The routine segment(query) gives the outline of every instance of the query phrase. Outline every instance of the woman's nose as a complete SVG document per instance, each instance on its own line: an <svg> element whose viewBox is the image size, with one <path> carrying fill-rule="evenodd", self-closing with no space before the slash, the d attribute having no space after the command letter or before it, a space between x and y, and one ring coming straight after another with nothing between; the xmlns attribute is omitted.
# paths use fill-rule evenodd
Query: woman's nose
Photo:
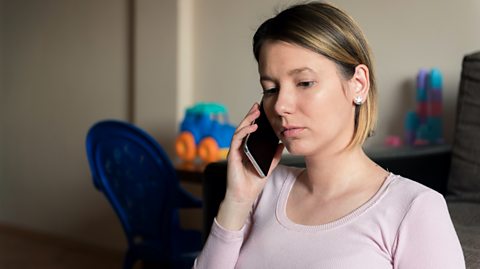
<svg viewBox="0 0 480 269"><path fill-rule="evenodd" d="M295 95L293 90L285 87L278 91L277 98L276 98L274 107L275 111L279 116L283 116L287 114L292 114L290 113L294 112L295 106Z"/></svg>

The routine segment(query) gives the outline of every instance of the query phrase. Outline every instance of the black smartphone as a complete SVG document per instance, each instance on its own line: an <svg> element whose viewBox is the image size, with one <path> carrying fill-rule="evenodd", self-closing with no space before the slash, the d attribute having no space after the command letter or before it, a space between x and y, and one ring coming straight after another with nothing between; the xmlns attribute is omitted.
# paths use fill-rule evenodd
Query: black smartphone
<svg viewBox="0 0 480 269"><path fill-rule="evenodd" d="M279 140L268 120L264 111L263 106L263 102L260 105L260 116L254 121L258 126L257 130L247 136L244 142L243 150L255 168L258 173L261 177L266 177L268 173L279 143Z"/></svg>

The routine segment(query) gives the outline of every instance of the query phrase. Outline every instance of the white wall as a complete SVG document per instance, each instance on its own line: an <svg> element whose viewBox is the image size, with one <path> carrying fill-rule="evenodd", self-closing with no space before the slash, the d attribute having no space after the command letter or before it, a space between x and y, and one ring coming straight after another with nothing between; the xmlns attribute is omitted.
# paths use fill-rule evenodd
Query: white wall
<svg viewBox="0 0 480 269"><path fill-rule="evenodd" d="M253 0L239 1L229 0L225 1L217 0L197 0L195 12L194 81L195 101L217 101L225 104L231 112L231 121L235 123L239 122L253 102L261 98L261 89L259 85L256 64L251 51L251 39L256 28L262 21L270 16L277 1L257 1Z"/></svg>
<svg viewBox="0 0 480 269"><path fill-rule="evenodd" d="M126 243L118 219L103 195L94 189L85 153L85 136L88 130L96 121L107 118L127 119L130 105L128 83L128 63L127 0L107 0L103 1L49 0L42 1L30 0L6 1L0 0L5 6L1 17L0 54L6 56L0 59L0 101L2 116L8 113L8 117L0 118L1 130L5 132L0 135L0 221L30 229L59 235L112 248L124 249ZM152 0L137 0L136 4L134 82L133 121L150 133L172 154L173 150L173 140L177 131L177 37L177 0L160 1Z"/></svg>
<svg viewBox="0 0 480 269"><path fill-rule="evenodd" d="M3 70L2 106L8 116L2 119L4 151L4 176L0 184L0 221L24 227L108 246L123 246L125 242L118 220L104 197L94 189L85 154L85 136L88 129L95 121L104 118L126 119L126 43L125 22L126 10L125 1L111 0L105 1L87 0L83 1L69 0L20 0L16 1L4 1L2 23L4 28L2 45L3 57Z"/></svg>
<svg viewBox="0 0 480 269"><path fill-rule="evenodd" d="M480 2L475 0L455 1L440 0L408 1L393 1L371 0L361 1L333 0L332 2L345 10L355 18L367 35L375 56L379 90L380 114L376 135L369 141L368 146L381 144L387 134L401 135L403 131L403 117L406 111L414 108L414 82L417 71L422 67L438 67L444 73L445 103L445 134L448 142L451 139L462 58L464 54L480 49L480 37L478 33ZM274 14L274 9L281 9L294 1L281 0L243 1L198 0L195 16L195 59L194 63L195 99L223 102L230 109L232 122L239 122L253 102L261 98L256 65L251 50L251 40L254 32L261 22Z"/></svg>
<svg viewBox="0 0 480 269"><path fill-rule="evenodd" d="M135 99L135 123L157 138L169 154L173 156L173 142L178 128L176 120L177 102L177 95L176 91L177 85L177 5L176 0L142 0L137 2L136 50L136 60L135 64L136 74Z"/></svg>
<svg viewBox="0 0 480 269"><path fill-rule="evenodd" d="M382 1L378 0L358 1L338 0L334 1L349 11L360 23L369 39L376 58L380 100L380 116L376 139L380 143L385 135L392 133L403 133L403 117L408 109L414 109L414 82L416 73L420 67L438 67L444 75L444 106L445 134L447 141L451 141L454 127L456 102L460 77L462 60L464 55L480 49L480 37L478 33L480 2L475 0L469 0L457 2L444 0L404 1ZM376 12L371 12L374 5Z"/></svg>

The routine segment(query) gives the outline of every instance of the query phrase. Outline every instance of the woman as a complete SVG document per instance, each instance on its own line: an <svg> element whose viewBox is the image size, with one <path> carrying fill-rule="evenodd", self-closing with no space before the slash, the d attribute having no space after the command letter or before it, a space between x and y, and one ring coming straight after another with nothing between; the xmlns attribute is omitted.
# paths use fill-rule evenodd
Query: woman
<svg viewBox="0 0 480 269"><path fill-rule="evenodd" d="M350 268L398 268L413 269L465 268L462 251L443 197L438 193L413 181L391 173L378 166L365 155L361 146L373 129L376 117L376 89L372 63L368 45L361 31L352 19L341 10L325 3L308 3L288 8L262 24L254 36L253 47L258 66L263 93L262 103L268 119L281 141L267 179L259 177L242 151L242 144L245 137L256 130L257 126L251 123L259 116L259 105L255 104L238 127L232 141L228 160L227 191L203 251L196 261L194 268ZM291 154L305 156L306 169L278 166L284 145Z"/></svg>

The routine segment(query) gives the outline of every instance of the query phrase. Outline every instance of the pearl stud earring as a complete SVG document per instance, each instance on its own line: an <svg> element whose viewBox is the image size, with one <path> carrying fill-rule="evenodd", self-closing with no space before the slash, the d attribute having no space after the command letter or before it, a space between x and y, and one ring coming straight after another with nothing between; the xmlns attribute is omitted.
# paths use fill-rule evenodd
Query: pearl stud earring
<svg viewBox="0 0 480 269"><path fill-rule="evenodd" d="M360 96L356 96L353 101L355 101L353 102L357 105L362 105L363 101L363 98Z"/></svg>

